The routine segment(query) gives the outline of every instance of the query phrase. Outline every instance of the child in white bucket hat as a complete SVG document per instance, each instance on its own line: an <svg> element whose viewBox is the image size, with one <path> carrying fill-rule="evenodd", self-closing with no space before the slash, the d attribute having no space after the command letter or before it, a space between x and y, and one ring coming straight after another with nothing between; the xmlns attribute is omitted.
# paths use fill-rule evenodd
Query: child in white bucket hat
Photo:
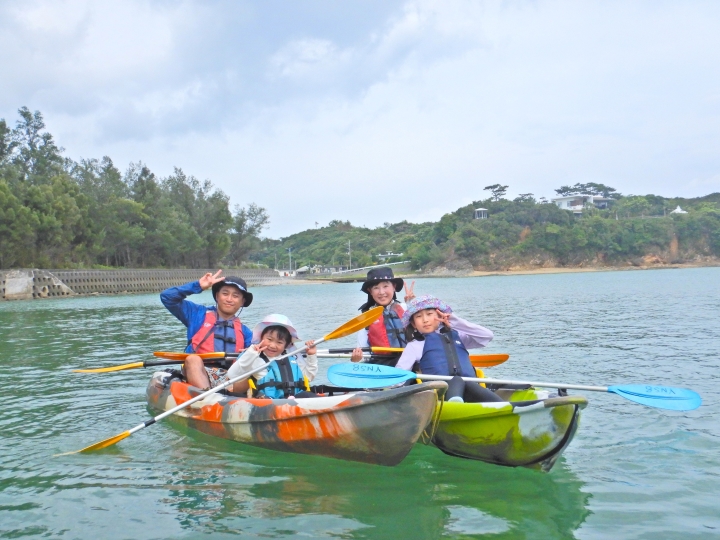
<svg viewBox="0 0 720 540"><path fill-rule="evenodd" d="M228 376L232 378L249 371L264 366L268 367L249 379L235 384L235 392L251 390L254 397L264 397L274 399L285 399L297 397L315 397L310 391L309 384L316 376L318 369L317 351L313 341L306 341L307 357L300 354L272 362L273 359L291 352L295 349L293 343L301 341L295 328L290 319L283 315L272 314L267 316L253 328L252 344L229 369Z"/></svg>

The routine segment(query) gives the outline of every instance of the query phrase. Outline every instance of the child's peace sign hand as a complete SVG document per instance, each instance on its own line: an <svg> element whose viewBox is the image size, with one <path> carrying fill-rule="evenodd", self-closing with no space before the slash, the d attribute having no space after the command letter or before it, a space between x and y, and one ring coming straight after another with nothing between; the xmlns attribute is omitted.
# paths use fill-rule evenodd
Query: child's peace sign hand
<svg viewBox="0 0 720 540"><path fill-rule="evenodd" d="M451 325L449 320L450 314L446 313L443 312L436 308L436 312L441 323L445 325L447 328L451 328Z"/></svg>
<svg viewBox="0 0 720 540"><path fill-rule="evenodd" d="M225 277L221 275L223 270L218 270L214 275L209 272L207 273L199 279L199 283L202 289L206 290L210 288L215 284L221 281L224 281Z"/></svg>
<svg viewBox="0 0 720 540"><path fill-rule="evenodd" d="M267 340L266 339L262 339L260 343L252 345L252 346L258 353L262 353L263 352L267 349L269 344Z"/></svg>

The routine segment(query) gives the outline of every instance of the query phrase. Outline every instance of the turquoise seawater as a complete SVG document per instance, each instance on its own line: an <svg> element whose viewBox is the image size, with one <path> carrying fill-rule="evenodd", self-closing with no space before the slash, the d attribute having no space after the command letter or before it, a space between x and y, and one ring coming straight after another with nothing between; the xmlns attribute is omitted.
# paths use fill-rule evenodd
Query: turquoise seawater
<svg viewBox="0 0 720 540"><path fill-rule="evenodd" d="M0 538L58 538L159 539L182 538L295 538L692 539L720 537L720 435L718 385L720 354L720 268L418 280L416 293L432 293L447 301L459 315L491 328L497 337L485 352L506 352L512 356L505 364L488 370L488 376L597 385L649 382L691 388L702 394L705 404L696 411L683 413L647 408L610 394L590 393L577 435L551 473L505 468L446 456L431 447L417 445L401 465L389 468L260 450L203 435L172 421L160 422L101 452L53 457L127 430L149 417L144 391L152 369L93 375L72 374L74 368L99 367L151 359L152 350L182 350L185 328L162 308L157 295L88 298L0 303L0 375L3 407L0 416ZM364 298L357 283L256 288L254 304L241 316L251 326L271 311L289 315L305 338L318 338L355 315ZM196 300L211 302L207 292ZM338 346L354 343L347 337Z"/></svg>

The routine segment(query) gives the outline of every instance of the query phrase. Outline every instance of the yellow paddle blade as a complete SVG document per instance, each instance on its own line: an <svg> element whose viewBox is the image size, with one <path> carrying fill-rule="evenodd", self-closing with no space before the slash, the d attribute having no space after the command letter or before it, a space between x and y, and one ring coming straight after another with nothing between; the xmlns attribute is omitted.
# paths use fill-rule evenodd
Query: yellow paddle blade
<svg viewBox="0 0 720 540"><path fill-rule="evenodd" d="M111 446L124 439L131 435L129 430L117 435L109 438L79 450L75 451L68 452L60 454L56 454L55 457L60 456L73 454L97 450Z"/></svg>
<svg viewBox="0 0 720 540"><path fill-rule="evenodd" d="M487 367L492 367L500 364L504 362L509 359L509 355L505 354L488 354L484 355L470 355L470 359L471 363L474 367L478 367L482 368Z"/></svg>
<svg viewBox="0 0 720 540"><path fill-rule="evenodd" d="M193 353L185 353L157 351L153 353L154 356L166 359L173 360L184 360ZM212 353L206 353L198 354L201 358L206 359L222 359L226 357L226 353L222 352L214 352Z"/></svg>
<svg viewBox="0 0 720 540"><path fill-rule="evenodd" d="M136 362L132 363L123 365L102 368L85 369L73 370L73 372L80 373L96 373L113 372L117 371L135 369L144 367L144 362Z"/></svg>
<svg viewBox="0 0 720 540"><path fill-rule="evenodd" d="M401 353L405 350L403 348L383 347L371 347L371 351L374 353Z"/></svg>
<svg viewBox="0 0 720 540"><path fill-rule="evenodd" d="M344 337L352 334L369 325L381 316L384 308L381 306L377 306L357 316L325 336L324 339L327 341Z"/></svg>
<svg viewBox="0 0 720 540"><path fill-rule="evenodd" d="M498 365L508 360L510 355L504 354L478 354L476 355L470 355L470 359L473 366L478 367L490 367ZM383 347L371 347L372 353L387 354L393 354L402 353L404 349L403 348Z"/></svg>

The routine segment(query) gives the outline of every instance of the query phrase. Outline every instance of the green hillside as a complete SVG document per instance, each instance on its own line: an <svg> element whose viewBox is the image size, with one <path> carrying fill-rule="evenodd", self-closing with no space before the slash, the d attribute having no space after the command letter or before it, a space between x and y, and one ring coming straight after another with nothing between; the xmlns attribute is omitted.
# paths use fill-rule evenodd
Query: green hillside
<svg viewBox="0 0 720 540"><path fill-rule="evenodd" d="M694 199L668 198L653 195L624 197L618 194L608 209L585 208L580 217L551 203L536 200L527 194L511 201L498 197L478 200L443 216L439 222L416 224L403 222L372 229L352 226L349 222L336 221L323 228L307 230L279 240L264 240L262 247L249 255L251 260L273 266L277 257L278 267L287 268L289 247L298 266L317 265L335 266L348 264L348 240L351 246L353 267L380 263L377 254L389 252L404 254L402 258L411 260L415 268L451 265L456 268L499 269L511 266L573 266L591 264L625 264L646 256L658 257L664 262L679 262L705 257L720 256L720 192ZM473 219L473 210L479 207L488 208L489 219ZM678 205L689 213L685 214L669 214Z"/></svg>
<svg viewBox="0 0 720 540"><path fill-rule="evenodd" d="M559 187L558 194L585 193L609 198L609 208L586 207L579 217L529 193L508 201L505 196L508 187L497 184L484 189L492 195L444 215L437 223L395 223L372 229L356 227L345 221L334 221L325 227L303 231L279 240L259 238L271 215L255 204L230 209L229 197L207 180L202 182L178 169L165 178L158 177L141 163L131 164L123 174L109 157L74 161L66 157L47 131L41 114L22 107L14 129L0 118L0 268L26 267L53 268L78 267L173 267L202 268L252 263L287 269L290 249L297 266L365 266L380 263L379 254L388 252L403 254L392 260L410 260L415 268L500 269L516 266L557 266L639 264L644 257L659 262L687 261L720 256L720 192L694 199L666 198L657 195L623 196L614 188L593 183ZM474 208L488 208L489 219L473 219ZM679 204L688 214L669 214Z"/></svg>

